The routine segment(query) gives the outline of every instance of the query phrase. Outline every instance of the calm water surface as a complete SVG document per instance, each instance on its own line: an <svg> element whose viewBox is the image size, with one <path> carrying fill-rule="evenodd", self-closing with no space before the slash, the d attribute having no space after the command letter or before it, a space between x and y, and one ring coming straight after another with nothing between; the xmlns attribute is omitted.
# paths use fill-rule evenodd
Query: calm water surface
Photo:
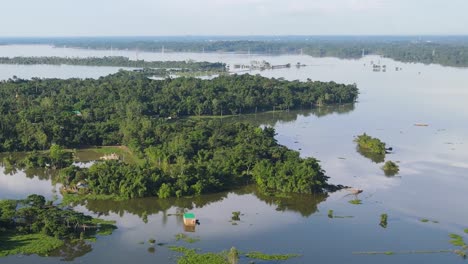
<svg viewBox="0 0 468 264"><path fill-rule="evenodd" d="M75 206L77 210L117 221L118 229L111 237L99 237L90 247L80 247L63 257L12 256L0 259L1 263L56 263L66 258L78 263L127 263L134 260L143 263L176 263L175 254L163 246L156 246L153 253L147 239L154 238L159 242L219 252L234 246L243 251L263 251L267 253L295 253L303 255L284 263L467 263L462 258L453 254L429 254L357 255L352 252L375 251L438 250L455 248L449 244L449 233L463 234L463 229L468 227L467 188L468 184L468 70L434 65L406 64L371 56L358 60L344 60L303 56L255 56L230 54L146 53L139 52L138 57L150 60L174 60L189 59L235 63L248 63L252 60L266 60L274 64L301 62L309 66L298 69L294 68L251 73L291 80L314 80L356 83L361 93L357 104L316 109L242 116L237 118L257 124L275 126L279 143L300 151L302 156L313 156L319 159L331 182L365 189L359 197L363 205L353 205L347 202L355 198L344 191L324 196L295 196L281 199L261 196L252 186L231 192L204 196L191 199L139 199L126 202L93 201ZM57 189L45 173L24 172L0 173L0 198L20 198L32 193L38 193L53 199ZM37 77L96 77L119 70L114 68L67 66L32 66L0 65L0 79L7 79L14 75L24 78ZM386 156L387 160L399 161L400 173L394 177L386 177L378 164L360 155L356 150L353 137L364 132L381 139L395 150ZM77 57L119 55L135 58L135 51L100 51L54 48L47 46L0 46L0 56L70 56ZM181 211L185 207L196 213L202 224L190 236L201 240L193 244L175 241L175 235L184 231L180 217L169 215ZM232 211L242 211L241 222L234 226L229 222ZM387 72L372 72L371 61L387 65ZM388 228L379 227L380 216L383 212L388 214ZM350 218L327 218L327 211L331 209L337 216L353 216ZM421 223L422 217L439 222ZM427 127L414 126L415 123L427 123ZM241 263L249 263L248 259L241 259ZM395 67L402 67L402 71L395 71ZM149 216L145 222L143 211Z"/></svg>

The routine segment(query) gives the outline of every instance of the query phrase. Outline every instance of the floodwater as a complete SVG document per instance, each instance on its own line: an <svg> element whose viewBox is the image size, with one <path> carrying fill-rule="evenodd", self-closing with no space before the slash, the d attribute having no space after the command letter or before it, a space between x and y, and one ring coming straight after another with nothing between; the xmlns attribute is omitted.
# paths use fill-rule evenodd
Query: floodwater
<svg viewBox="0 0 468 264"><path fill-rule="evenodd" d="M76 205L77 210L117 221L118 230L111 236L101 237L89 246L78 247L60 257L12 256L0 259L1 263L56 263L64 259L79 263L127 263L133 261L144 263L175 263L177 254L168 250L166 246L148 245L148 239L155 238L156 242L202 249L202 252L227 250L233 246L244 252L249 251L301 254L299 258L289 259L286 263L467 263L460 257L451 253L423 254L397 254L404 251L457 249L449 243L449 233L463 234L466 242L468 237L462 230L468 227L468 207L465 200L468 185L468 69L445 67L437 65L407 64L373 56L369 56L359 60L344 60L293 55L275 56L241 55L233 54L149 53L139 52L138 57L150 60L173 60L188 59L248 64L251 60L266 60L273 64L302 63L308 67L251 72L269 77L304 80L308 79L344 83L357 83L361 93L356 104L277 113L272 112L235 118L256 124L275 126L279 143L300 151L302 156L313 156L320 160L332 183L350 186L365 190L357 197L362 201L362 205L352 205L348 201L356 198L342 191L324 196L293 196L289 198L275 198L262 196L251 186L230 192L185 199L160 200L152 198L131 200L126 202L94 201ZM51 198L56 195L56 188L45 174L38 175L22 172L3 174L0 167L0 198L20 198L32 193L39 193ZM380 168L384 163L376 163L358 153L353 138L363 132L379 138L393 148L393 153L386 155L386 160L399 161L400 173L393 177L387 177ZM0 46L0 56L109 56L111 51L78 50L43 46ZM53 69L60 66L37 66L39 71L30 70L32 66L0 65L0 79L12 78L3 74L3 67L16 69L10 72L22 78L39 77L71 77ZM189 236L201 240L192 244L176 240L174 235L185 232L180 217L171 215L185 209L195 212L201 223ZM95 67L75 67L69 69L75 77L96 77ZM395 255L358 255L354 252L393 251ZM372 72L371 61L387 66L386 72ZM232 211L241 211L241 221L235 226L230 221ZM113 55L136 57L135 51L112 51ZM387 228L380 227L380 214L388 214ZM328 210L333 210L335 216L351 216L343 218L327 216ZM423 127L413 125L417 123L429 124ZM249 259L241 259L241 263L248 263ZM420 222L425 217L429 222ZM81 73L73 71L83 69Z"/></svg>

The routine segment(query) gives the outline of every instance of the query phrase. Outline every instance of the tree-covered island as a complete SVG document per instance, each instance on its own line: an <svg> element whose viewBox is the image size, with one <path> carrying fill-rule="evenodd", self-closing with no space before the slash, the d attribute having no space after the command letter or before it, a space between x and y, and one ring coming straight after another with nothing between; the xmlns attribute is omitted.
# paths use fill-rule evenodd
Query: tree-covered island
<svg viewBox="0 0 468 264"><path fill-rule="evenodd" d="M327 183L327 177L315 158L300 158L299 153L276 143L274 129L267 127L258 127L239 122L223 122L222 115L306 108L329 104L354 102L358 94L357 85L345 85L332 82L301 81L288 81L248 75L221 76L212 80L202 80L194 78L182 78L159 80L149 79L144 73L121 71L115 74L97 79L39 79L27 80L15 79L0 83L0 151L35 151L26 156L27 162L9 161L14 163L50 166L52 162L58 167L63 167L57 180L84 197L114 198L123 199L150 196L164 197L194 195L219 191L254 183L264 192L284 192L305 193L322 192L331 187ZM66 156L60 148L79 148L85 146L102 146L115 145L128 147L135 163L114 161L97 162L89 168L61 165L66 164ZM64 157L62 163L53 157ZM213 118L197 118L202 116L208 116Z"/></svg>
<svg viewBox="0 0 468 264"><path fill-rule="evenodd" d="M117 67L140 68L171 69L198 71L215 71L224 72L226 69L226 64L218 62L210 63L212 62L198 62L190 60L184 61L155 61L135 60L131 60L127 57L119 56L106 56L104 57L88 57L84 58L76 57L0 57L0 64L40 65L68 65L91 66L110 66Z"/></svg>
<svg viewBox="0 0 468 264"><path fill-rule="evenodd" d="M354 141L357 143L357 150L360 154L376 163L380 163L384 161L385 160L386 150L386 143L382 142L380 139L372 137L364 133L364 134L357 136Z"/></svg>

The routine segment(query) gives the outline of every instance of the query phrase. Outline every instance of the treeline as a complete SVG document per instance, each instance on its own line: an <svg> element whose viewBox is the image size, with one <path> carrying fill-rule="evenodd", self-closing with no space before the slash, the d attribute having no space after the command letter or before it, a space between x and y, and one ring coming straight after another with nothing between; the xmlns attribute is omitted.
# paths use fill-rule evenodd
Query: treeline
<svg viewBox="0 0 468 264"><path fill-rule="evenodd" d="M6 171L12 171L18 169L50 168L55 169L59 169L70 166L73 163L74 153L69 151L64 150L60 145L52 144L49 150L40 152L36 150L29 152L23 157L18 157L18 155L11 155L4 157L1 164L4 166Z"/></svg>
<svg viewBox="0 0 468 264"><path fill-rule="evenodd" d="M46 201L44 197L40 195L33 194L22 200L0 200L0 234L5 233L9 236L13 236L23 234L38 234L63 239L75 239L79 238L83 239L93 237L101 230L114 230L115 226L75 211L68 209L63 209L53 205L51 201ZM14 245L17 247L22 245Z"/></svg>
<svg viewBox="0 0 468 264"><path fill-rule="evenodd" d="M28 80L16 79L0 82L0 152L49 149L52 143L69 148L87 145L99 146L106 145L126 145L135 148L154 143L155 127L171 118L190 116L239 114L275 110L282 110L320 105L354 102L358 94L357 85L346 85L328 82L309 81L305 82L270 79L261 76L243 75L223 76L210 80L202 80L194 78L182 78L159 80L148 79L145 73L121 71L115 74L97 79L36 79Z"/></svg>
<svg viewBox="0 0 468 264"><path fill-rule="evenodd" d="M147 162L143 165L127 164L116 161L108 162L98 162L89 168L69 167L61 171L58 181L67 186L87 185L78 191L83 194L102 195L109 195L121 198L131 198L151 196L166 198L217 192L252 183L256 183L263 192L321 193L328 187L326 177L317 160L310 158L301 158L297 152L280 145L276 142L274 128L262 128L242 123L228 123L217 120L209 121L183 121L156 126L153 134L139 140L138 144L145 155Z"/></svg>
<svg viewBox="0 0 468 264"><path fill-rule="evenodd" d="M102 39L66 41L66 44L73 47L99 49L111 49L111 47L119 49L136 49L150 51L159 51L164 47L165 51L184 52L232 52L270 54L305 54L318 57L358 58L371 54L380 55L404 62L434 63L447 66L468 67L468 41L447 41L439 40L435 42L406 39L384 40L374 39L368 40L363 37L362 41L358 38L349 40L337 38L338 39L316 39L308 41L299 39L279 41L267 40L257 40L253 41L243 40L189 41L157 41L141 40L115 41ZM59 42L54 43L58 45L63 45Z"/></svg>
<svg viewBox="0 0 468 264"><path fill-rule="evenodd" d="M218 62L214 63L208 62L198 62L189 60L187 61L156 61L134 60L130 60L129 58L121 56L107 56L105 57L87 57L87 58L71 57L0 57L0 64L10 64L33 65L41 64L56 65L63 65L98 66L128 67L145 68L172 69L186 69L200 71L225 71L226 67L226 64Z"/></svg>

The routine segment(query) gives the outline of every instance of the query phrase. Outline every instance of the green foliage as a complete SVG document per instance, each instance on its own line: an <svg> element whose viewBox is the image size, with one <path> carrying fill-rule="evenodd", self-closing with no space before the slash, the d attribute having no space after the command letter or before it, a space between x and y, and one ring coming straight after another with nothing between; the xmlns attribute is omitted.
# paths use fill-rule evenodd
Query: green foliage
<svg viewBox="0 0 468 264"><path fill-rule="evenodd" d="M46 202L45 197L35 194L31 194L33 195L29 195L25 200L24 203L31 206L32 207L40 208L44 206Z"/></svg>
<svg viewBox="0 0 468 264"><path fill-rule="evenodd" d="M330 104L354 102L358 94L356 85L345 85L332 82L304 82L273 79L245 74L219 77L212 80L202 80L194 78L185 78L154 80L148 78L146 73L122 71L115 74L97 79L38 79L26 80L16 79L0 83L0 121L2 128L0 135L0 152L8 151L43 150L55 144L68 148L76 148L82 146L127 145L137 154L143 155L143 148L161 143L154 139L157 134L157 126L167 122L166 118L190 116L235 114L276 109L283 110L321 104Z"/></svg>
<svg viewBox="0 0 468 264"><path fill-rule="evenodd" d="M241 255L237 249L233 246L227 253L226 251L219 253L197 253L196 250L183 247L173 246L169 246L168 248L173 251L183 253L183 256L179 257L177 263L180 264L237 264L239 260L239 256ZM253 259L279 261L293 258L301 256L297 254L267 254L259 252L249 252L244 255L245 257Z"/></svg>
<svg viewBox="0 0 468 264"><path fill-rule="evenodd" d="M72 65L95 66L105 66L128 67L150 68L165 69L172 69L176 68L194 70L210 70L225 71L226 64L217 62L215 63L206 62L184 61L156 61L130 60L129 58L120 56L109 56L101 58L95 57L82 58L74 57L73 58L65 57L0 57L0 64L11 64L34 65L40 64L59 65Z"/></svg>
<svg viewBox="0 0 468 264"><path fill-rule="evenodd" d="M231 248L227 254L227 259L229 263L230 264L237 264L239 260L239 252L235 247L231 247Z"/></svg>
<svg viewBox="0 0 468 264"><path fill-rule="evenodd" d="M398 174L399 170L399 166L395 163L391 161L387 161L382 167L382 169L384 172L386 176L393 176L397 174Z"/></svg>
<svg viewBox="0 0 468 264"><path fill-rule="evenodd" d="M468 235L468 228L466 228L465 230L464 228L464 233L467 233Z"/></svg>
<svg viewBox="0 0 468 264"><path fill-rule="evenodd" d="M89 168L81 168L73 166L63 169L56 180L66 186L75 186L81 182L86 182L87 197L121 198L125 199L152 196L164 197L197 195L221 191L254 182L263 190L269 192L291 192L304 193L323 192L327 179L317 160L310 158L302 159L298 153L278 144L274 137L274 129L267 127L263 129L243 123L227 123L216 120L186 120L160 125L155 128L157 132L152 139L159 144L149 146L143 150L147 157L147 162L141 165L124 163L116 161L98 162ZM67 194L64 200L79 199L79 195L71 197ZM264 166L272 167L274 170L267 170Z"/></svg>
<svg viewBox="0 0 468 264"><path fill-rule="evenodd" d="M350 204L357 205L361 205L362 204L362 200L358 199L355 199L348 201Z"/></svg>
<svg viewBox="0 0 468 264"><path fill-rule="evenodd" d="M183 253L185 254L191 251L193 251L193 249L189 249L185 247L179 246L168 246L168 250L169 249L173 251Z"/></svg>
<svg viewBox="0 0 468 264"><path fill-rule="evenodd" d="M316 159L312 158L301 158L298 152L284 149L278 148L276 153L272 153L273 155L271 159L264 159L257 163L255 165L252 171L252 174L258 186L262 191L269 192L285 192L310 194L316 192L321 192L325 186L328 177L324 173Z"/></svg>
<svg viewBox="0 0 468 264"><path fill-rule="evenodd" d="M245 254L248 258L264 260L287 260L291 258L299 257L301 255L295 254L267 254L260 252L250 252L246 254Z"/></svg>
<svg viewBox="0 0 468 264"><path fill-rule="evenodd" d="M464 241L462 236L455 234L451 234L449 235L451 239L450 242L452 245L462 247L466 246L466 243Z"/></svg>
<svg viewBox="0 0 468 264"><path fill-rule="evenodd" d="M387 214L382 214L380 219L380 223L379 225L384 228L388 227L387 226L387 222L388 216Z"/></svg>
<svg viewBox="0 0 468 264"><path fill-rule="evenodd" d="M328 210L328 218L333 218L333 210Z"/></svg>
<svg viewBox="0 0 468 264"><path fill-rule="evenodd" d="M370 152L383 155L386 153L385 150L385 143L381 141L377 138L372 138L374 137L369 136L365 133L363 134L358 136L355 140L357 143L359 148L360 148L368 152Z"/></svg>
<svg viewBox="0 0 468 264"><path fill-rule="evenodd" d="M232 218L231 216L232 221L240 221L240 216L241 212L239 211L235 211L237 212L232 212Z"/></svg>
<svg viewBox="0 0 468 264"><path fill-rule="evenodd" d="M171 197L172 195L172 189L170 185L170 184L163 183L160 187L158 191L158 197L162 199Z"/></svg>
<svg viewBox="0 0 468 264"><path fill-rule="evenodd" d="M188 243L194 243L200 241L200 239L198 238L194 238L190 237L185 234L181 233L180 233L175 236L175 237L177 241L182 240Z"/></svg>
<svg viewBox="0 0 468 264"><path fill-rule="evenodd" d="M49 151L34 151L30 152L23 156L22 155L10 156L3 159L7 167L9 166L20 169L48 168L59 169L71 165L73 161L73 153L65 150L61 147L57 145L53 144Z"/></svg>
<svg viewBox="0 0 468 264"><path fill-rule="evenodd" d="M377 163L383 162L385 158L386 150L385 143L376 138L369 136L365 133L361 135L360 135L354 140L357 144L357 149L359 153Z"/></svg>
<svg viewBox="0 0 468 264"><path fill-rule="evenodd" d="M71 165L72 161L71 153L66 151L60 146L56 144L52 144L49 150L49 156L51 164L52 167L57 168L62 168Z"/></svg>
<svg viewBox="0 0 468 264"><path fill-rule="evenodd" d="M103 236L107 236L112 234L117 227L115 225L111 224L99 224L99 228L96 234Z"/></svg>
<svg viewBox="0 0 468 264"><path fill-rule="evenodd" d="M169 121L163 117L171 117L197 115L221 115L227 112L233 114L272 109L286 109L303 106L354 101L358 93L355 85L343 85L334 83L289 81L246 75L223 76L209 81L190 78L168 79L163 81L149 80L144 73L119 71L119 73L95 80L90 79L82 80L77 79L61 80L54 79L12 80L0 84L0 120L3 130L0 134L0 151L42 149L50 147L48 156L35 152L29 155L26 162L31 167L49 162L53 168L64 168L56 181L62 183L66 189L79 194L74 196L66 195L66 200L78 200L83 193L90 197L102 197L116 199L125 199L152 196L163 198L174 196L195 195L220 191L254 182L265 192L306 193L323 192L327 179L317 160L313 158L301 158L298 153L276 143L274 129L267 127L261 128L241 123L226 123L221 120L191 120ZM119 144L128 146L141 162L130 164L113 161L99 162L88 168L70 166L72 154L64 150L62 146L73 147L83 145L94 145ZM40 132L46 135L43 142L34 136Z"/></svg>
<svg viewBox="0 0 468 264"><path fill-rule="evenodd" d="M97 220L82 213L67 209L62 209L49 203L40 195L33 194L22 200L0 200L0 219L3 229L0 233L2 243L0 243L0 256L4 255L24 253L33 254L45 254L51 250L63 245L62 240L70 240L78 237L82 240L85 239L94 238L96 234L110 234L116 227L111 224L111 222Z"/></svg>
<svg viewBox="0 0 468 264"><path fill-rule="evenodd" d="M212 253L207 253L201 254L194 251L189 251L187 254L179 258L177 261L178 264L229 264L225 257L220 254Z"/></svg>
<svg viewBox="0 0 468 264"><path fill-rule="evenodd" d="M25 234L10 232L5 233L0 233L0 257L4 256L22 254L37 254L42 256L46 256L49 252L62 246L65 243L61 240L41 233Z"/></svg>

